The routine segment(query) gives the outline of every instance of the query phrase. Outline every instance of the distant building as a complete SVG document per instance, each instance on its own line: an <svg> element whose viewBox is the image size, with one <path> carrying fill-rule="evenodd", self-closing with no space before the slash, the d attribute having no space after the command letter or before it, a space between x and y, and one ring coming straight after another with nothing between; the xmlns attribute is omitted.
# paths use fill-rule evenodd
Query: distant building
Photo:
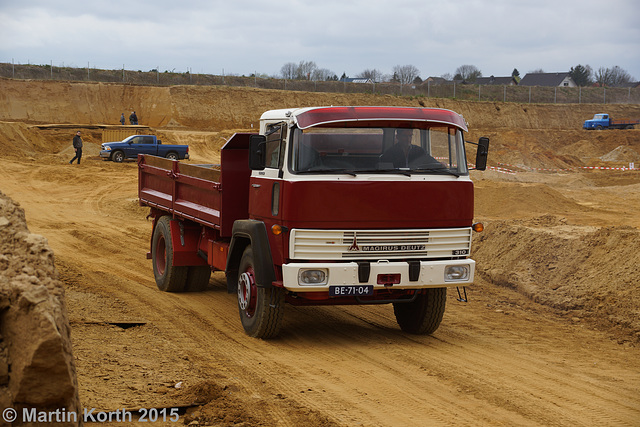
<svg viewBox="0 0 640 427"><path fill-rule="evenodd" d="M484 85L491 85L510 86L519 85L515 77L497 77L491 76L489 77L480 77L476 78L473 84Z"/></svg>
<svg viewBox="0 0 640 427"><path fill-rule="evenodd" d="M351 78L345 77L340 79L341 82L352 83L373 83L373 81L369 78Z"/></svg>
<svg viewBox="0 0 640 427"><path fill-rule="evenodd" d="M448 84L453 83L441 77L428 77L428 78L424 80L422 84L427 84L427 83L432 85L435 84L435 85L440 84Z"/></svg>
<svg viewBox="0 0 640 427"><path fill-rule="evenodd" d="M569 72L560 72L558 73L528 73L522 78L519 84L521 86L535 86L558 87L575 87L577 86L571 77Z"/></svg>

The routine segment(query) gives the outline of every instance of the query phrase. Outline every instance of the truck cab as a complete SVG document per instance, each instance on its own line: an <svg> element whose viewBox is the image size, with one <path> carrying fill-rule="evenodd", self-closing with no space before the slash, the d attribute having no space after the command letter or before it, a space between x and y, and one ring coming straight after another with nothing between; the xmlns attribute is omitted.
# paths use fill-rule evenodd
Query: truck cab
<svg viewBox="0 0 640 427"><path fill-rule="evenodd" d="M315 108L273 110L262 114L260 121L260 135L250 138L249 163L252 170L249 191L249 217L264 224L268 237L276 285L286 291L286 301L296 305L321 304L393 303L402 328L409 332L432 333L442 318L447 287L468 285L474 281L475 262L469 258L473 228L473 184L469 176L463 133L468 129L462 116L449 110L389 107L323 107ZM428 321L402 321L424 308L425 304L437 306ZM485 163L488 140L484 140L479 161Z"/></svg>
<svg viewBox="0 0 640 427"><path fill-rule="evenodd" d="M603 113L599 113L594 115L593 119L587 120L583 123L583 128L589 130L596 129L600 130L601 129L608 128L610 125L610 118L608 114Z"/></svg>

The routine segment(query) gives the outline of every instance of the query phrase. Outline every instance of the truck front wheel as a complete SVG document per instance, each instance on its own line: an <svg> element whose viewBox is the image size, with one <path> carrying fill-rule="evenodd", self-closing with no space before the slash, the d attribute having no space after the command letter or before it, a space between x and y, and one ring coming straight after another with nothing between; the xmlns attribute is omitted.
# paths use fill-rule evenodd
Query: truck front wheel
<svg viewBox="0 0 640 427"><path fill-rule="evenodd" d="M395 317L402 330L408 333L426 335L431 334L437 330L442 320L446 304L446 288L429 288L422 291L415 301L408 303L393 303Z"/></svg>
<svg viewBox="0 0 640 427"><path fill-rule="evenodd" d="M154 230L152 240L152 256L154 276L156 281L157 286L161 291L170 292L181 292L185 290L189 267L179 266L177 267L173 265L173 244L170 229L170 225L171 217L165 215L159 219Z"/></svg>
<svg viewBox="0 0 640 427"><path fill-rule="evenodd" d="M121 151L115 151L112 155L111 157L114 162L119 163L123 162L125 157L124 153Z"/></svg>
<svg viewBox="0 0 640 427"><path fill-rule="evenodd" d="M238 279L238 304L241 321L245 332L250 336L257 338L268 339L276 336L280 329L284 304L284 289L277 287L258 287L255 278L253 249L249 245L245 250L240 261Z"/></svg>

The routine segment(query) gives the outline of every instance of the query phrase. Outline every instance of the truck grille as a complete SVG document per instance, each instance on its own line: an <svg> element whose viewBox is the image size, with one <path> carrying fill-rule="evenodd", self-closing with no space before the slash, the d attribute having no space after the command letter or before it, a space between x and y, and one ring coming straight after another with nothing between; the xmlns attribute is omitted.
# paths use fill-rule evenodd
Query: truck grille
<svg viewBox="0 0 640 427"><path fill-rule="evenodd" d="M413 258L426 259L464 257L469 255L471 244L471 228L453 228L455 229L383 230L329 230L295 229L290 232L290 258L302 260L385 259L400 259Z"/></svg>

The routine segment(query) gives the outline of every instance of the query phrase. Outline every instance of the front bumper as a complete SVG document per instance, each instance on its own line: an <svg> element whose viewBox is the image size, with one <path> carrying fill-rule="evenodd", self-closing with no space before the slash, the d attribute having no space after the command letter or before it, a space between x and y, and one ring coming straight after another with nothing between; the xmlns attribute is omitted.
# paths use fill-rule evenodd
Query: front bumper
<svg viewBox="0 0 640 427"><path fill-rule="evenodd" d="M287 290L297 292L311 292L328 291L330 286L353 285L373 285L375 289L389 289L389 285L378 284L378 275L400 274L400 282L391 286L392 289L416 289L461 286L470 284L474 281L475 261L471 259L458 259L456 260L432 261L420 261L419 273L417 280L411 281L409 273L409 262L401 262L378 261L369 263L370 274L367 281L362 282L359 280L358 263L354 262L336 263L291 263L282 265L283 285ZM300 270L321 269L326 270L327 276L326 283L312 285L299 283L299 276ZM469 273L466 278L458 280L446 280L445 275L445 269L449 266L468 266Z"/></svg>
<svg viewBox="0 0 640 427"><path fill-rule="evenodd" d="M102 158L106 158L106 159L110 158L112 151L110 150L101 150L100 153L100 157Z"/></svg>

